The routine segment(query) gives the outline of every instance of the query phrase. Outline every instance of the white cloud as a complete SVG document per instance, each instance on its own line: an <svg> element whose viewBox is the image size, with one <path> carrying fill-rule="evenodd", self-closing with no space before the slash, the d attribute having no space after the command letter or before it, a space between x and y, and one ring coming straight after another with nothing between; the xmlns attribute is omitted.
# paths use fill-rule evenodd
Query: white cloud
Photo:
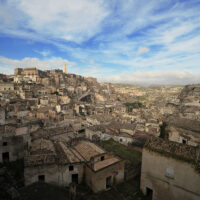
<svg viewBox="0 0 200 200"><path fill-rule="evenodd" d="M110 1L102 0L49 0L48 3L44 0L10 0L3 4L0 3L0 32L6 34L50 43L57 47L79 63L81 67L76 66L72 69L78 73L84 75L92 75L97 77L101 80L114 81L125 81L149 84L158 82L165 83L173 83L178 82L182 83L196 82L198 78L200 58L200 14L198 5L192 5L196 1L179 1L153 0L148 3L144 0L127 0L126 2L115 0ZM29 57L27 62L21 60L19 65L31 66L35 63L43 67L53 65L50 61L30 59ZM65 43L65 40L81 43L89 39L92 41L77 45ZM52 55L53 49L52 52L45 51L37 51L45 57ZM13 66L17 65L18 61L10 63ZM139 56L144 53L149 53L145 56ZM118 75L110 75L114 73Z"/></svg>
<svg viewBox="0 0 200 200"><path fill-rule="evenodd" d="M0 4L0 16L3 18L0 21L1 32L12 35L24 36L35 39L35 37L41 39L60 39L72 41L77 42L81 42L87 40L99 31L101 26L101 23L109 13L105 7L102 0L90 1L92 0L75 0L71 1L67 0L48 0L48 2L45 0L12 0L5 3Z"/></svg>
<svg viewBox="0 0 200 200"><path fill-rule="evenodd" d="M44 57L46 57L51 54L51 51L49 50L41 50L43 51L34 50L35 52L43 56Z"/></svg>
<svg viewBox="0 0 200 200"><path fill-rule="evenodd" d="M139 54L144 54L149 52L149 48L145 47L140 47L137 52Z"/></svg>
<svg viewBox="0 0 200 200"><path fill-rule="evenodd" d="M30 58L28 57L21 60L11 59L3 57L0 57L0 67L4 73L8 73L12 74L14 69L15 68L19 67L26 68L35 67L43 70L47 70L53 68L59 68L63 69L64 64L66 64L66 63L71 66L75 65L76 63L60 58L56 57L53 57L47 60L41 60L37 58Z"/></svg>
<svg viewBox="0 0 200 200"><path fill-rule="evenodd" d="M141 71L131 72L133 73L128 72L124 72L120 74L112 76L108 76L104 78L101 79L101 81L106 81L118 83L126 83L144 85L148 85L155 84L159 85L163 84L170 85L181 85L199 83L200 77L200 73L195 73L191 71L187 70L182 70L184 71L147 71L143 72Z"/></svg>

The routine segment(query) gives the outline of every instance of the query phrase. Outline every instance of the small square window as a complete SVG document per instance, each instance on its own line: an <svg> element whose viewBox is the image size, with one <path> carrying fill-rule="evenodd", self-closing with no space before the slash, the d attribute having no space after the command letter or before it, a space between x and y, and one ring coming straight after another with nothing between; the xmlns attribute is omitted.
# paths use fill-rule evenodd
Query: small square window
<svg viewBox="0 0 200 200"><path fill-rule="evenodd" d="M69 166L69 171L73 171L74 169L74 167L73 166Z"/></svg>
<svg viewBox="0 0 200 200"><path fill-rule="evenodd" d="M174 169L171 167L170 167L166 169L166 175L165 173L166 177L173 179L174 179Z"/></svg>
<svg viewBox="0 0 200 200"><path fill-rule="evenodd" d="M101 161L102 161L106 158L104 156L101 156Z"/></svg>
<svg viewBox="0 0 200 200"><path fill-rule="evenodd" d="M7 142L3 142L3 146L7 146L9 144Z"/></svg>
<svg viewBox="0 0 200 200"><path fill-rule="evenodd" d="M182 141L183 144L186 144L187 141L184 139Z"/></svg>

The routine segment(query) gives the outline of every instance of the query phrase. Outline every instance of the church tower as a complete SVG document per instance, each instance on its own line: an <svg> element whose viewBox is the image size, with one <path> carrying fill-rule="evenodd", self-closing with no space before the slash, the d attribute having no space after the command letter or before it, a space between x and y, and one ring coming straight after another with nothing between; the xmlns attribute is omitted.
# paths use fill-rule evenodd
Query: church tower
<svg viewBox="0 0 200 200"><path fill-rule="evenodd" d="M64 67L64 72L66 75L67 71L67 64L65 64Z"/></svg>

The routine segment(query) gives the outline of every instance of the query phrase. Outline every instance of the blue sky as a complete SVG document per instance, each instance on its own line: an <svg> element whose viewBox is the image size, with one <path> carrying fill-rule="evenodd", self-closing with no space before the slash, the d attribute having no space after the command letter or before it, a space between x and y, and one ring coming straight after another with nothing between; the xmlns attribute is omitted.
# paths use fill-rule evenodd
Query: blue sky
<svg viewBox="0 0 200 200"><path fill-rule="evenodd" d="M103 81L149 85L150 84L188 84L200 82L200 0L108 0L8 0L0 0L0 73L12 74L15 67L37 67L44 70L57 68L62 69L64 64L68 63L68 69L69 73L75 73L80 75L97 77L99 81Z"/></svg>

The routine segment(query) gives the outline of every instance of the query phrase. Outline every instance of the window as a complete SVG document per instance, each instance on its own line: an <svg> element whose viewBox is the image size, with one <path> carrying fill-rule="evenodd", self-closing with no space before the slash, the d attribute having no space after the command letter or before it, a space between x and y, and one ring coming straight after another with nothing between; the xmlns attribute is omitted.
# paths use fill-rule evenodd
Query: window
<svg viewBox="0 0 200 200"><path fill-rule="evenodd" d="M184 138L182 141L183 144L186 144L187 142Z"/></svg>
<svg viewBox="0 0 200 200"><path fill-rule="evenodd" d="M85 133L85 129L82 129L77 132L80 133L78 134Z"/></svg>
<svg viewBox="0 0 200 200"><path fill-rule="evenodd" d="M4 163L7 162L9 162L9 152L5 152L3 153L2 154L2 159Z"/></svg>
<svg viewBox="0 0 200 200"><path fill-rule="evenodd" d="M78 184L78 174L72 174L72 182Z"/></svg>
<svg viewBox="0 0 200 200"><path fill-rule="evenodd" d="M173 179L174 177L174 169L172 167L168 167L166 170L166 175L165 173L166 177Z"/></svg>
<svg viewBox="0 0 200 200"><path fill-rule="evenodd" d="M38 177L38 181L41 182L45 182L45 175L39 175Z"/></svg>
<svg viewBox="0 0 200 200"><path fill-rule="evenodd" d="M8 143L7 142L3 142L3 146L7 146Z"/></svg>
<svg viewBox="0 0 200 200"><path fill-rule="evenodd" d="M104 156L101 156L101 161L102 161L106 158Z"/></svg>
<svg viewBox="0 0 200 200"><path fill-rule="evenodd" d="M74 169L74 167L73 166L69 166L69 171L73 171Z"/></svg>

